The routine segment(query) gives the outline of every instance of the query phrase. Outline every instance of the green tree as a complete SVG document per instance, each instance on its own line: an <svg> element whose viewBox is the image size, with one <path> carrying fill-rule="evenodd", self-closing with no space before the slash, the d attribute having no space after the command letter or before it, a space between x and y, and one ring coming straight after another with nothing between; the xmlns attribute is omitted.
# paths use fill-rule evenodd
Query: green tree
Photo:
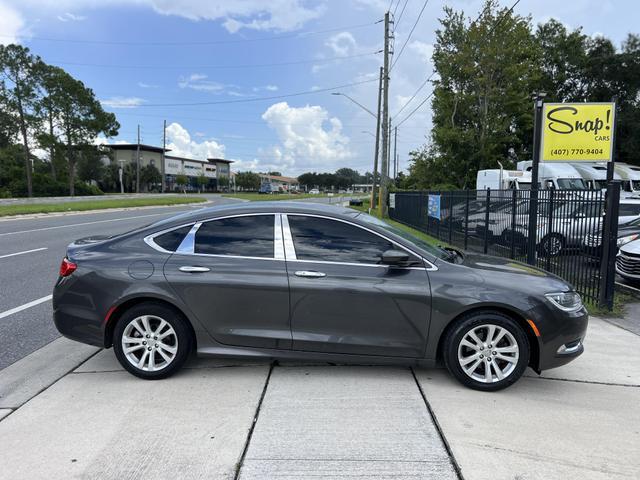
<svg viewBox="0 0 640 480"><path fill-rule="evenodd" d="M463 13L445 7L440 29L436 33L437 40L434 47L433 62L440 79L434 81L433 112L433 158L427 154L428 164L439 163L445 167L445 183L452 183L460 187L473 187L477 169L497 167L497 161L504 161L511 149L519 157L530 158L532 123L530 95L539 79L539 69L533 68L540 59L540 50L531 32L530 19L515 14L506 8L498 9L496 0L488 0L477 22L468 22Z"/></svg>
<svg viewBox="0 0 640 480"><path fill-rule="evenodd" d="M206 186L209 182L209 179L203 174L205 173L200 173L196 179L200 191L204 191Z"/></svg>
<svg viewBox="0 0 640 480"><path fill-rule="evenodd" d="M38 94L38 85L41 61L39 57L31 55L29 49L18 45L11 44L6 46L0 45L0 79L2 86L3 103L8 110L14 112L17 125L21 136L27 191L29 197L33 196L32 173L30 138L29 132L38 122L37 114Z"/></svg>
<svg viewBox="0 0 640 480"><path fill-rule="evenodd" d="M239 187L244 190L252 191L256 191L260 188L261 180L259 175L253 172L246 171L248 172L238 172L235 179L237 187Z"/></svg>
<svg viewBox="0 0 640 480"><path fill-rule="evenodd" d="M61 85L61 93L57 101L60 112L61 123L60 127L63 133L66 147L68 165L69 187L70 195L74 195L77 155L78 149L73 147L90 145L100 133L108 137L117 135L119 124L116 120L115 115L104 111L100 103L96 98L92 90L84 86L82 82L75 79L67 74L63 74L60 79Z"/></svg>
<svg viewBox="0 0 640 480"><path fill-rule="evenodd" d="M188 182L188 177L184 174L178 174L175 181L176 185L186 193L185 188Z"/></svg>
<svg viewBox="0 0 640 480"><path fill-rule="evenodd" d="M162 176L158 168L154 165L149 164L144 166L140 169L140 181L146 191L150 191L154 189L157 185L161 183L162 179Z"/></svg>

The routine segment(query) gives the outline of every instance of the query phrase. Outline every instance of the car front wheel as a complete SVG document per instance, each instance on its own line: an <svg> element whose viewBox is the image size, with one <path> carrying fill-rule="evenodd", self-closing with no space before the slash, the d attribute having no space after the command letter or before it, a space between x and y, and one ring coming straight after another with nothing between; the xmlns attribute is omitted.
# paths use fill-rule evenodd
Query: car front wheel
<svg viewBox="0 0 640 480"><path fill-rule="evenodd" d="M165 305L154 303L142 303L126 311L119 320L114 331L113 345L116 356L121 365L132 374L144 379L159 379L168 377L177 371L188 358L192 343L190 331L183 316Z"/></svg>
<svg viewBox="0 0 640 480"><path fill-rule="evenodd" d="M510 386L522 376L529 362L530 349L527 337L522 328L511 318L499 312L479 312L467 316L457 321L445 337L443 354L446 367L455 378L465 385L474 389L486 391L496 391Z"/></svg>

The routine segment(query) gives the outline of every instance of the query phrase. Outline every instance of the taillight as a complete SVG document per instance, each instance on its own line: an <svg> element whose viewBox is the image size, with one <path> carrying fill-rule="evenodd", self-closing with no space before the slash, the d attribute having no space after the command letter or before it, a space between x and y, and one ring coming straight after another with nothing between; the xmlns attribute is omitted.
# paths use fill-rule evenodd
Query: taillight
<svg viewBox="0 0 640 480"><path fill-rule="evenodd" d="M71 262L68 258L64 257L62 261L60 266L59 275L62 277L66 277L72 274L77 268L77 264L73 262Z"/></svg>

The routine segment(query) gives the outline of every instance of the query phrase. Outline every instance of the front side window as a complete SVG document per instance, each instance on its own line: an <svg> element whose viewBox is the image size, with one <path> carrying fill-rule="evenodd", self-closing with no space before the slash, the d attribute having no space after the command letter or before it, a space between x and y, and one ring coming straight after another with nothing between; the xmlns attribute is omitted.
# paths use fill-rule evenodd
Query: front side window
<svg viewBox="0 0 640 480"><path fill-rule="evenodd" d="M322 261L328 261L344 263L381 264L382 255L385 251L398 248L391 242L379 236L351 224L325 218L289 215L288 220L296 252L296 256L299 260Z"/></svg>
<svg viewBox="0 0 640 480"><path fill-rule="evenodd" d="M203 223L196 233L194 252L201 254L269 258L274 258L274 215L257 215L253 216L234 217L211 221Z"/></svg>

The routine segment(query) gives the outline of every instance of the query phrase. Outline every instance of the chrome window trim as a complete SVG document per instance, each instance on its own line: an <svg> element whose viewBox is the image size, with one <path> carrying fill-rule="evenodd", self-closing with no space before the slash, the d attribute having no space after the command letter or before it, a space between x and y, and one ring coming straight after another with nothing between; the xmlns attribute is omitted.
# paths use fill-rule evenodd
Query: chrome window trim
<svg viewBox="0 0 640 480"><path fill-rule="evenodd" d="M419 254L391 239L373 230L355 223L342 219L324 215L300 213L288 213L283 215L283 226L285 241L285 249L287 246L287 235L290 239L291 243L290 247L292 252L292 258L290 258L288 249L286 250L287 254L287 260L309 263L335 264L353 266L371 266L387 268L391 265L344 262L327 261L321 260L305 260L297 259L291 231L288 222L288 216L302 216L326 219L341 222L362 229L385 240L407 252L421 259L425 266L423 267L397 267L404 269L413 269L429 271L438 271L437 266Z"/></svg>
<svg viewBox="0 0 640 480"><path fill-rule="evenodd" d="M287 216L287 214L282 214L282 223L283 235L285 254L285 258L288 260L293 261L297 260L295 249L291 232Z"/></svg>
<svg viewBox="0 0 640 480"><path fill-rule="evenodd" d="M190 222L185 224L178 226L173 227L156 232L148 235L143 238L143 241L149 246L155 250L164 253L172 254L176 252L170 251L165 249L161 247L154 241L155 237L162 235L181 228L194 225L194 222Z"/></svg>
<svg viewBox="0 0 640 480"><path fill-rule="evenodd" d="M282 219L280 214L274 214L274 259L279 260L285 260L285 250L283 240Z"/></svg>
<svg viewBox="0 0 640 480"><path fill-rule="evenodd" d="M193 254L195 246L195 235L198 230L202 224L202 222L197 222L199 223L195 223L176 250L176 253L187 254Z"/></svg>

